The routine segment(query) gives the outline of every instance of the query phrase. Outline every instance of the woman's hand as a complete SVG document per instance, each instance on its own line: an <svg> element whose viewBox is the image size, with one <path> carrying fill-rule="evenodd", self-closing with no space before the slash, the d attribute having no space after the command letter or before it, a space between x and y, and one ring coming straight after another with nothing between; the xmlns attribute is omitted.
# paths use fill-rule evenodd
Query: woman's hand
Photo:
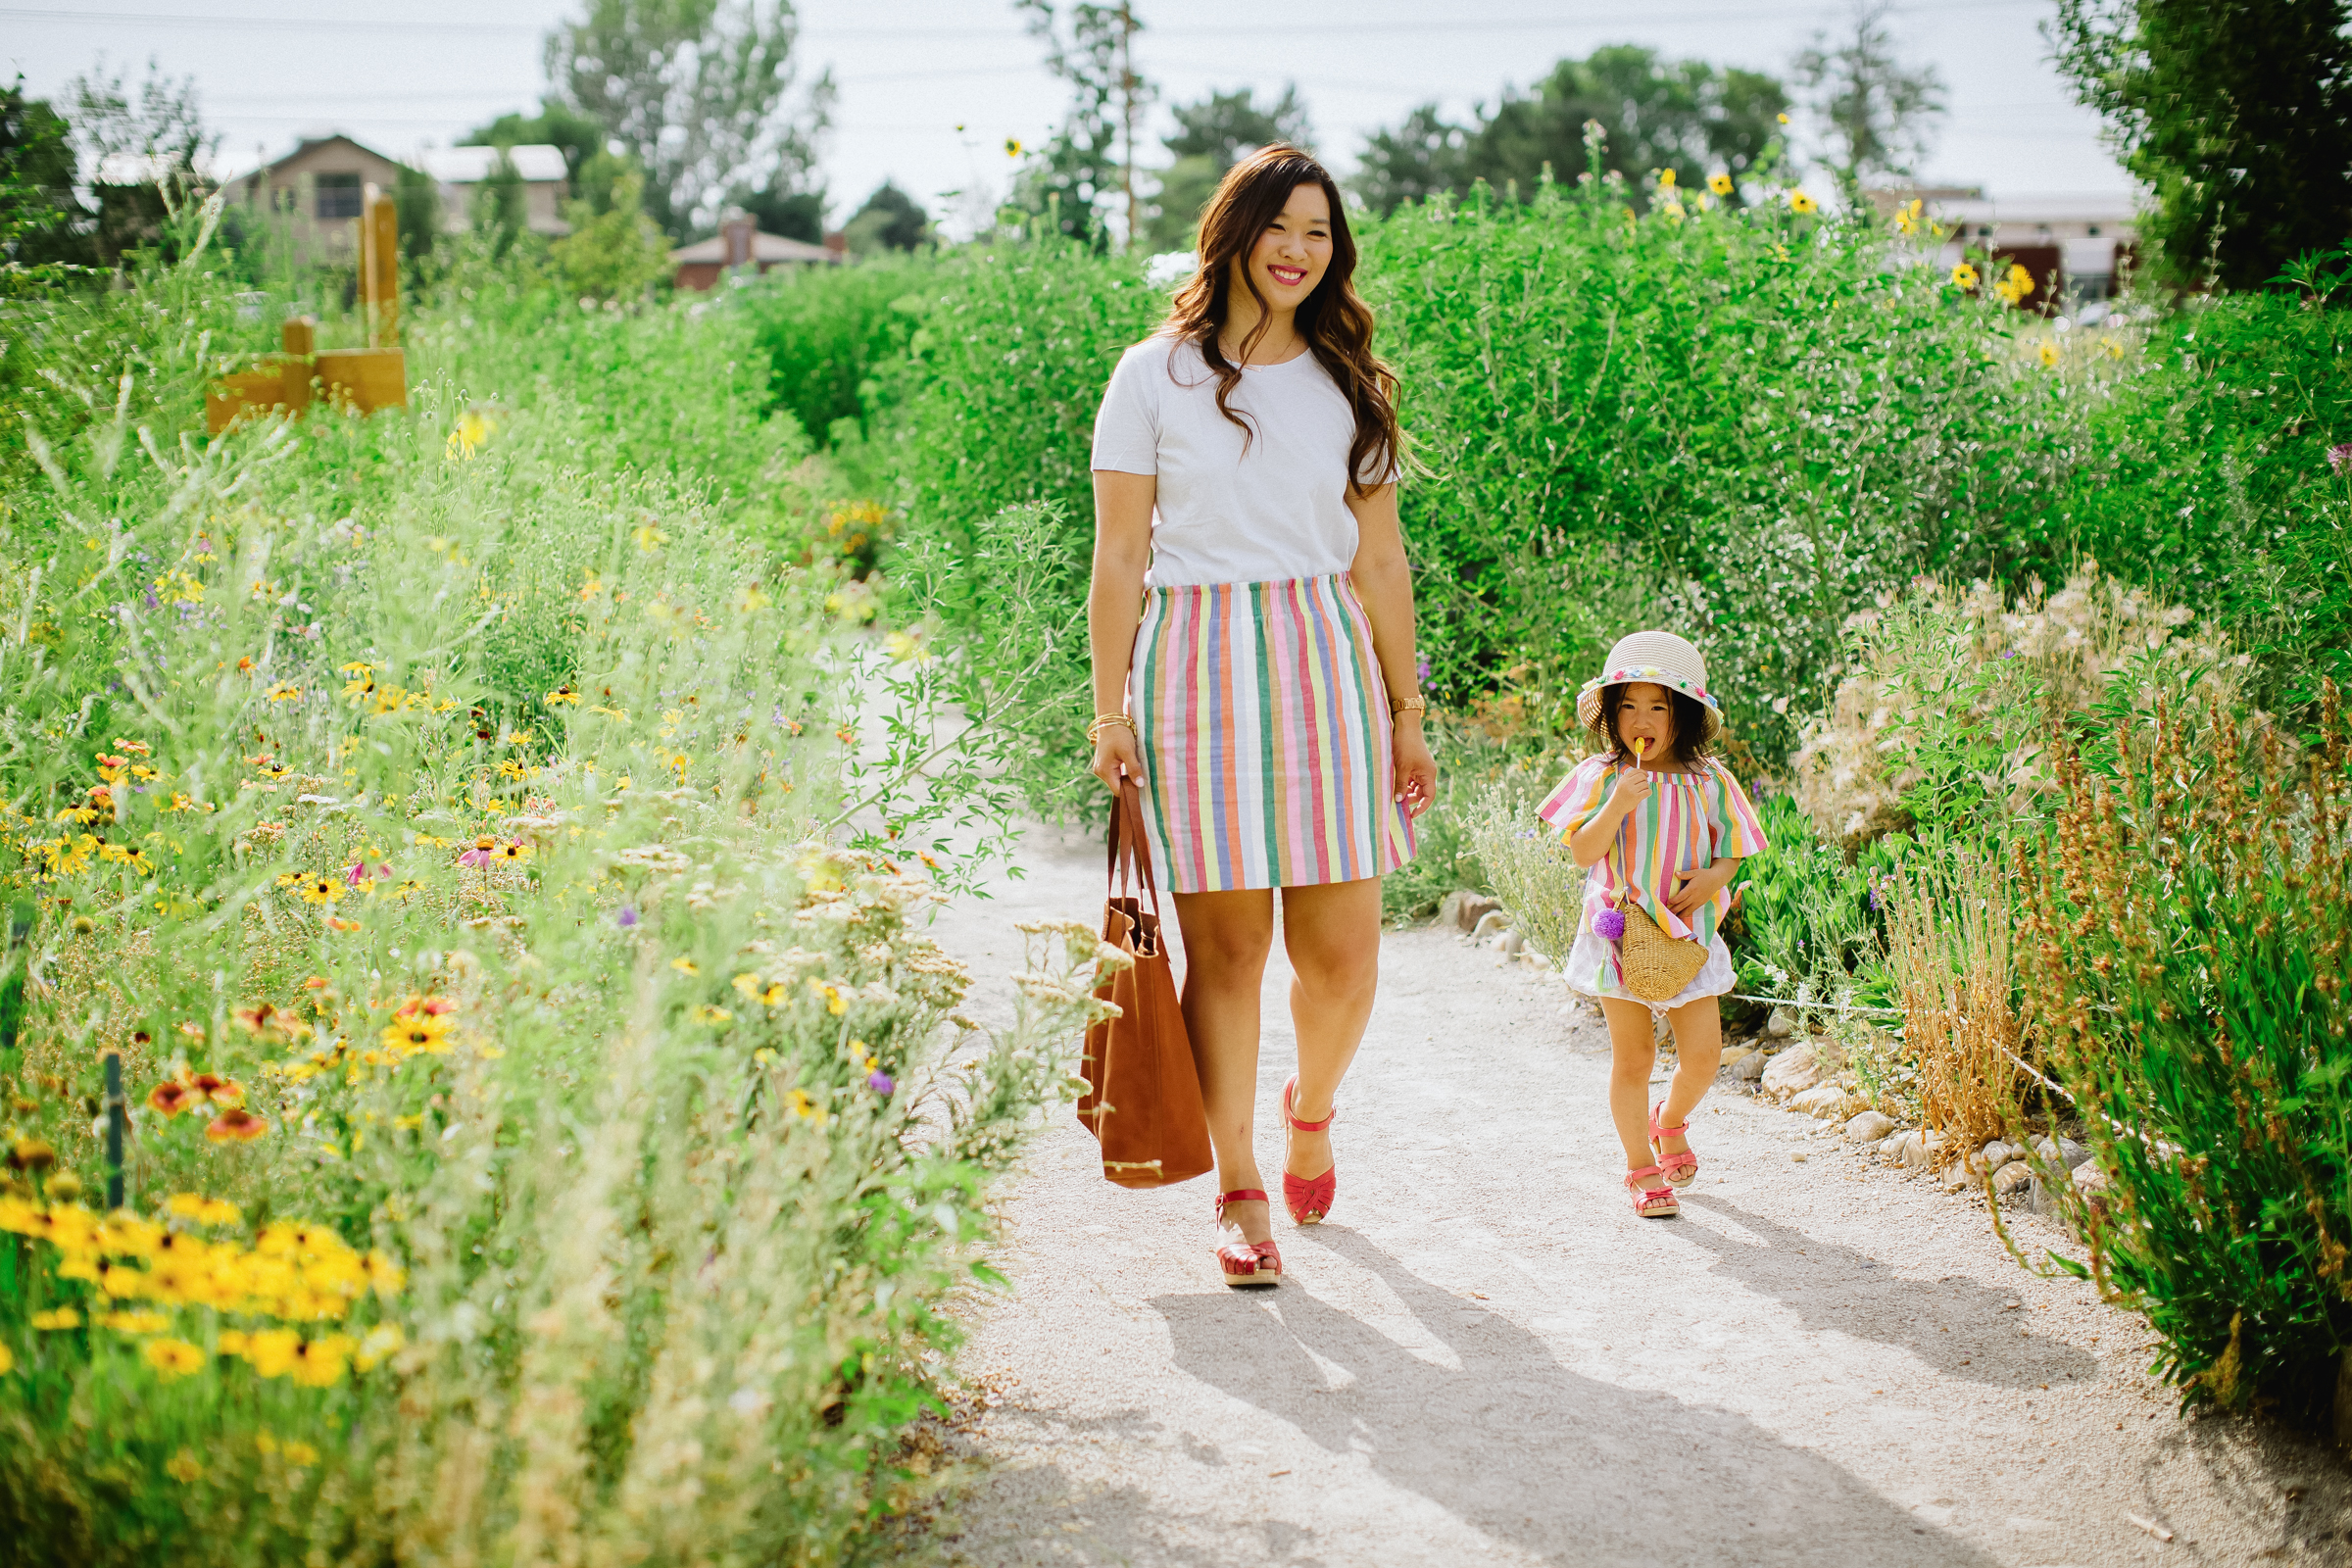
<svg viewBox="0 0 2352 1568"><path fill-rule="evenodd" d="M1738 859L1718 861L1685 879L1666 901L1668 908L1688 924L1696 911L1719 893L1737 870Z"/></svg>
<svg viewBox="0 0 2352 1568"><path fill-rule="evenodd" d="M1125 725L1105 724L1100 729L1090 771L1116 794L1120 788L1122 771L1140 784L1144 777L1136 737Z"/></svg>
<svg viewBox="0 0 2352 1568"><path fill-rule="evenodd" d="M1399 714L1395 726L1393 744L1394 781L1396 789L1396 800L1402 805L1409 820L1419 816L1433 806L1437 767L1416 714Z"/></svg>
<svg viewBox="0 0 2352 1568"><path fill-rule="evenodd" d="M1622 771L1607 803L1607 808L1613 817L1621 818L1650 797L1653 791L1652 776L1644 769L1638 766Z"/></svg>

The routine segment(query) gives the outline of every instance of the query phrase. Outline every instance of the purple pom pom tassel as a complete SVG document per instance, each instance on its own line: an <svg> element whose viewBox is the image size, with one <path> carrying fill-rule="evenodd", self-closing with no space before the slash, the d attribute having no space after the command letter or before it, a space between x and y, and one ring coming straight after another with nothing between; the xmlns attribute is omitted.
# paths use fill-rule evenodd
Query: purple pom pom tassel
<svg viewBox="0 0 2352 1568"><path fill-rule="evenodd" d="M1627 919L1622 909L1609 906L1594 917L1592 928L1597 936L1614 943L1622 939Z"/></svg>

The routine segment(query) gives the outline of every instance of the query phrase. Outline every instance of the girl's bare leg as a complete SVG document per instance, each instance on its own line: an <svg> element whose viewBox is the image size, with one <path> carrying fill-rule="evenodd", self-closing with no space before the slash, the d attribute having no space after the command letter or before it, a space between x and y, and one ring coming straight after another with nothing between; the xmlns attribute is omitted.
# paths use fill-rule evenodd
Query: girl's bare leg
<svg viewBox="0 0 2352 1568"><path fill-rule="evenodd" d="M1183 940L1185 966L1182 1010L1200 1069L1203 1102L1216 1163L1218 1192L1265 1189L1252 1150L1252 1122L1259 1049L1260 1000L1264 967L1272 943L1274 907L1271 890L1173 894ZM1264 1200L1231 1203L1225 1213L1250 1243L1272 1240L1269 1206Z"/></svg>
<svg viewBox="0 0 2352 1568"><path fill-rule="evenodd" d="M1303 1121L1322 1121L1330 1116L1337 1091L1361 1042L1371 1013L1377 986L1381 929L1381 893L1378 878L1288 889L1283 894L1283 934L1286 953L1295 973L1291 1001L1298 1052L1298 1086L1292 1112ZM1287 1173L1304 1178L1319 1176L1334 1167L1329 1132L1292 1132Z"/></svg>
<svg viewBox="0 0 2352 1568"><path fill-rule="evenodd" d="M1647 1140L1648 1086L1656 1055L1652 1016L1645 1004L1621 999L1600 998L1600 1005L1611 1036L1612 1063L1609 1096L1611 1115L1623 1147L1629 1171L1655 1164Z"/></svg>
<svg viewBox="0 0 2352 1568"><path fill-rule="evenodd" d="M1678 1062L1659 1120L1661 1127L1682 1126L1715 1080L1723 1053L1718 999L1706 996L1666 1014L1677 1046ZM1687 1139L1678 1134L1661 1139L1661 1151L1670 1153L1686 1152L1689 1147Z"/></svg>

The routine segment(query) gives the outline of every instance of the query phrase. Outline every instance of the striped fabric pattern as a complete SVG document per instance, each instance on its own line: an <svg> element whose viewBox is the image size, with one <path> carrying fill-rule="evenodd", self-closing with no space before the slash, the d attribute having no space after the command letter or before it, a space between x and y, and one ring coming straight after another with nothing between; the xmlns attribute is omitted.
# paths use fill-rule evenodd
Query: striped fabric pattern
<svg viewBox="0 0 2352 1568"><path fill-rule="evenodd" d="M1152 853L1173 892L1189 893L1339 883L1386 874L1411 858L1412 827L1394 796L1391 714L1367 618L1347 574L1276 581L1162 587L1147 591L1128 692L1144 769L1144 813Z"/></svg>
<svg viewBox="0 0 2352 1568"><path fill-rule="evenodd" d="M1755 808L1730 771L1713 761L1697 773L1651 772L1653 793L1625 818L1615 851L1590 869L1586 879L1583 931L1591 931L1593 917L1615 902L1621 876L1630 875L1637 901L1667 935L1710 944L1733 902L1730 888L1722 891L1695 911L1695 921L1687 923L1666 906L1675 880L1707 867L1718 858L1746 858L1768 844ZM1538 815L1567 839L1597 812L1615 786L1620 767L1606 755L1586 759L1539 808Z"/></svg>

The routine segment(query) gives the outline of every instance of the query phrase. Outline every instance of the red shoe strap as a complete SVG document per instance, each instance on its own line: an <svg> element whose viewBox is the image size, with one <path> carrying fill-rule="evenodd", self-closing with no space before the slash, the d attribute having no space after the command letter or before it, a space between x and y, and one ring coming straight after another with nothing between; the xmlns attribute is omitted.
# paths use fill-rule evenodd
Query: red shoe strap
<svg viewBox="0 0 2352 1568"><path fill-rule="evenodd" d="M1215 1201L1219 1208L1231 1201L1268 1201L1268 1194L1262 1190L1242 1189L1224 1193L1218 1195Z"/></svg>
<svg viewBox="0 0 2352 1568"><path fill-rule="evenodd" d="M1329 1128L1336 1119L1337 1109L1336 1104L1331 1114L1319 1121L1309 1122L1292 1115L1286 1107L1284 1112L1291 1128L1298 1131L1320 1132Z"/></svg>

